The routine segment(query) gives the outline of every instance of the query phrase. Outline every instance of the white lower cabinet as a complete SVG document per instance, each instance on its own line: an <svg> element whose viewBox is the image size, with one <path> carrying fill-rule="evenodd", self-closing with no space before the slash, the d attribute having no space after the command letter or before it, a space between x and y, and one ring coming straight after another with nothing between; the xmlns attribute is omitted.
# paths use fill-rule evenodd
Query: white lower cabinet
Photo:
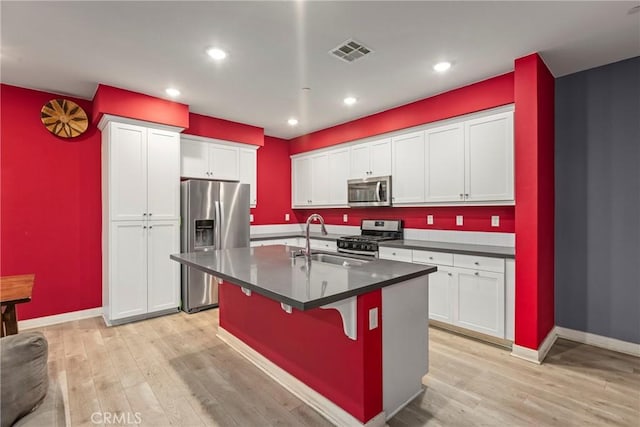
<svg viewBox="0 0 640 427"><path fill-rule="evenodd" d="M111 322L165 310L177 309L179 305L179 264L169 258L170 254L179 252L179 221L112 221L110 229L110 245L107 280L105 284L106 310L104 314L107 321Z"/></svg>
<svg viewBox="0 0 640 427"><path fill-rule="evenodd" d="M500 273L463 269L457 269L458 282L456 299L453 305L454 309L453 324L457 326L500 338L505 338L505 297L504 274Z"/></svg>
<svg viewBox="0 0 640 427"><path fill-rule="evenodd" d="M429 275L429 319L503 339L513 340L513 306L514 268L505 268L505 260L501 258L433 252L434 251L412 250L413 263L436 265L439 271Z"/></svg>
<svg viewBox="0 0 640 427"><path fill-rule="evenodd" d="M299 237L292 237L294 238L261 240L255 240L250 242L250 247L256 247L274 245L286 245L301 248L305 247L306 243L305 238ZM335 240L314 239L310 239L310 245L311 249L335 252L337 252L337 246Z"/></svg>
<svg viewBox="0 0 640 427"><path fill-rule="evenodd" d="M438 271L429 275L429 318L435 320L448 323L453 323L453 306L452 302L455 297L455 291L458 277L456 272L451 268L438 266Z"/></svg>

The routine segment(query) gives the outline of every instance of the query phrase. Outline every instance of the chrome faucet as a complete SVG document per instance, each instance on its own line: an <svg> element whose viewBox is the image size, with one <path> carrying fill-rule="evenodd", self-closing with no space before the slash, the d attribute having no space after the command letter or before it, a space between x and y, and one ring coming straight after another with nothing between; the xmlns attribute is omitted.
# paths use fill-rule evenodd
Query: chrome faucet
<svg viewBox="0 0 640 427"><path fill-rule="evenodd" d="M310 235L310 225L313 220L318 220L321 225L321 231L323 235L328 235L325 225L323 217L321 215L314 213L309 216L306 222L306 246L303 252L308 263L311 261Z"/></svg>

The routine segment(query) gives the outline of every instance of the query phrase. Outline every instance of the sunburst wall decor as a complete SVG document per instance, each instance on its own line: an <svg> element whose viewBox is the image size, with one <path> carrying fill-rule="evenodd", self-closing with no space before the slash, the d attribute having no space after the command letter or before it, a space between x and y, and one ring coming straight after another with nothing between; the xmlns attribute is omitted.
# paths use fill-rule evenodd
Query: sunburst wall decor
<svg viewBox="0 0 640 427"><path fill-rule="evenodd" d="M53 99L45 104L41 110L41 121L50 132L57 136L65 138L71 138L79 136L87 130L88 126L88 119L85 111L77 104L71 101L63 99Z"/></svg>

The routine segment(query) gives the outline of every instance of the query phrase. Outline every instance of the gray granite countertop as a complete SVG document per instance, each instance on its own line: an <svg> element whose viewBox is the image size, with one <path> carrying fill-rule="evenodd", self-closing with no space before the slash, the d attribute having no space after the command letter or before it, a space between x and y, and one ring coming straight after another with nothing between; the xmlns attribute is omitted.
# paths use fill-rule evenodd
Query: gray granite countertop
<svg viewBox="0 0 640 427"><path fill-rule="evenodd" d="M258 234L254 234L250 236L250 241L255 241L276 239L297 238L304 238L305 236L304 232L297 232L292 232L268 233ZM331 241L335 241L339 238L345 236L342 234L331 234L324 235L319 232L311 232L309 236L313 239L317 239Z"/></svg>
<svg viewBox="0 0 640 427"><path fill-rule="evenodd" d="M421 250L427 250L441 252L475 255L506 258L515 258L515 248L503 246L481 245L472 244L454 243L432 241L414 240L392 240L378 243L380 247L386 247Z"/></svg>
<svg viewBox="0 0 640 427"><path fill-rule="evenodd" d="M374 259L359 265L342 266L313 260L309 269L303 257L290 258L291 247L281 245L273 245L251 248L237 248L204 252L196 252L171 255L171 259L211 274L231 283L247 288L273 300L290 305L301 310L307 310L369 292L377 289L431 273L437 270L436 266L422 265L386 260Z"/></svg>

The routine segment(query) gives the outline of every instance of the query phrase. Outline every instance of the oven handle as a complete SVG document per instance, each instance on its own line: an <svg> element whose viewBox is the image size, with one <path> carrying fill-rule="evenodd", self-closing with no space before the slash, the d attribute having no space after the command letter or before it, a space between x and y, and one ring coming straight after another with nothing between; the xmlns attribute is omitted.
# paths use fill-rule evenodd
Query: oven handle
<svg viewBox="0 0 640 427"><path fill-rule="evenodd" d="M338 248L338 253L352 254L355 255L361 255L373 258L378 258L378 251L365 251L346 249Z"/></svg>
<svg viewBox="0 0 640 427"><path fill-rule="evenodd" d="M376 185L376 192L377 202L381 202L381 183L382 185L381 181L378 181Z"/></svg>

